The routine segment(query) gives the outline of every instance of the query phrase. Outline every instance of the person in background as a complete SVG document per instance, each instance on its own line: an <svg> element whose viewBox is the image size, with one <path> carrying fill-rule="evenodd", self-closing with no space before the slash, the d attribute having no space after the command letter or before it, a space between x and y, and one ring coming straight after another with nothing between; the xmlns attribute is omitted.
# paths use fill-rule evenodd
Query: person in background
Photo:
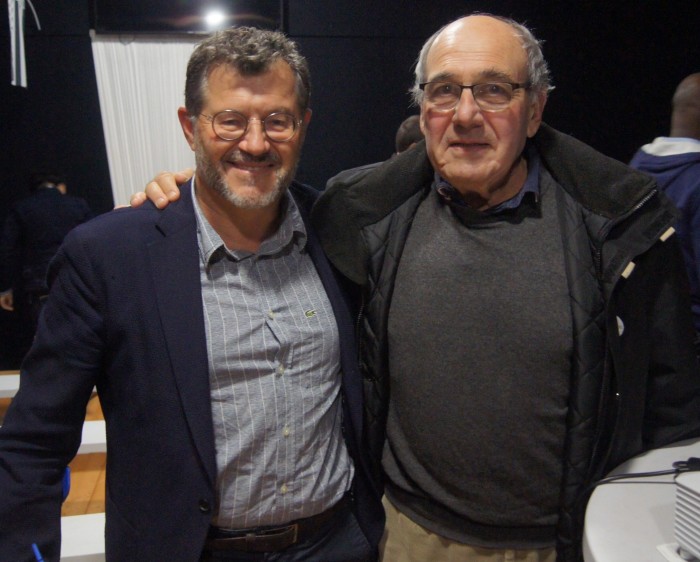
<svg viewBox="0 0 700 562"><path fill-rule="evenodd" d="M79 447L86 403L96 385L104 413L108 445L105 544L107 560L129 562L298 561L359 562L375 560L384 520L378 483L371 481L362 433L362 396L351 303L340 278L325 258L307 216L318 192L293 180L311 111L309 67L294 43L280 33L239 26L213 35L197 45L188 63L185 100L177 115L196 160L196 175L183 190L184 197L162 213L151 206L113 211L70 232L50 269L51 290L33 346L22 367L19 388L0 430L0 557L15 562L33 561L32 544L36 543L46 560L58 561L60 546L60 496L62 471Z"/></svg>
<svg viewBox="0 0 700 562"><path fill-rule="evenodd" d="M30 196L13 205L5 221L0 243L0 305L4 310L17 312L22 350L21 356L27 350L35 333L41 308L48 293L46 277L49 264L68 232L92 217L92 213L85 199L67 195L65 180L58 175L34 174L30 186Z"/></svg>
<svg viewBox="0 0 700 562"><path fill-rule="evenodd" d="M412 147L424 137L420 127L418 115L412 115L405 119L400 125L396 133L395 142L395 155L405 151ZM330 188L336 185L349 185L359 181L384 162L375 162L369 164L341 171L336 175L329 179L326 185L326 189Z"/></svg>
<svg viewBox="0 0 700 562"><path fill-rule="evenodd" d="M381 549L385 562L580 561L585 507L595 483L618 464L648 449L700 435L700 375L692 346L693 330L687 281L677 237L672 234L676 210L651 179L541 122L552 81L539 42L528 28L508 18L476 13L448 24L426 40L416 64L414 92L425 141L385 162L360 181L327 189L316 203L311 216L329 259L346 277L361 286L360 361L365 379L365 424L376 473L384 478L387 524ZM161 206L178 197L174 175L162 174L146 186L147 195Z"/></svg>
<svg viewBox="0 0 700 562"><path fill-rule="evenodd" d="M696 334L696 350L700 355L700 73L694 73L683 79L677 87L672 99L671 124L669 137L658 137L638 150L630 162L632 167L652 175L666 195L675 203L681 213L675 225L681 245L690 283L693 315Z"/></svg>

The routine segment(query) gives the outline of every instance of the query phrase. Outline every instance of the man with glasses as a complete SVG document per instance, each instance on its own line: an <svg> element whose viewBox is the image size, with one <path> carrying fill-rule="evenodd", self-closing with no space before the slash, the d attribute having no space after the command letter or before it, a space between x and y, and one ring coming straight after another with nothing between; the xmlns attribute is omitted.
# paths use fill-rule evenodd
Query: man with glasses
<svg viewBox="0 0 700 562"><path fill-rule="evenodd" d="M386 561L579 561L583 518L590 484L636 453L700 433L700 380L693 354L687 290L679 248L671 230L675 213L650 180L541 123L551 81L538 42L526 27L502 18L477 15L460 19L438 31L424 45L417 62L414 92L426 143L391 160L360 184L327 191L312 214L328 256L342 272L365 288L361 361L371 388L367 396L368 427L374 458L382 457L387 523L383 556Z"/></svg>
<svg viewBox="0 0 700 562"><path fill-rule="evenodd" d="M326 190L311 213L329 259L363 290L360 351L366 382L366 423L372 455L385 478L387 524L382 555L385 561L580 561L583 518L591 485L619 463L644 450L700 434L700 381L692 345L693 331L681 254L672 229L674 210L649 178L542 124L542 115L551 84L539 43L527 28L508 19L481 14L462 18L442 28L427 41L418 57L414 93L426 141L391 159L359 183ZM150 184L148 191L153 199L172 197L172 178L160 177L168 196Z"/></svg>
<svg viewBox="0 0 700 562"><path fill-rule="evenodd" d="M316 191L292 181L310 116L308 63L282 33L240 27L213 35L196 46L188 65L184 106L177 111L185 137L196 154L196 175L183 189L183 198L163 213L152 208L124 209L100 218L71 233L51 269L52 288L34 346L22 368L20 388L0 431L0 559L20 562L34 560L34 544L48 561L59 559L61 474L79 447L86 403L94 386L98 388L107 426L106 559L125 562L257 560L374 561L384 522L378 485L370 480L362 434L362 397L351 304L307 220Z"/></svg>

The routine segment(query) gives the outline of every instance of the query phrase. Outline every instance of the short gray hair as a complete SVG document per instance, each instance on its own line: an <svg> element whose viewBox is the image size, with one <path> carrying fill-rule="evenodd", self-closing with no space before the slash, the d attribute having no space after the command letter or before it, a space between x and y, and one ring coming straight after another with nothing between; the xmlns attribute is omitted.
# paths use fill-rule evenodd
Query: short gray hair
<svg viewBox="0 0 700 562"><path fill-rule="evenodd" d="M204 104L206 85L211 71L220 66L229 66L244 76L254 76L266 72L275 61L282 60L288 64L296 77L297 104L302 114L309 108L311 89L309 68L306 60L299 51L296 44L281 32L247 27L236 27L217 32L202 41L197 45L188 62L185 90L185 105L189 115L194 117L200 113Z"/></svg>
<svg viewBox="0 0 700 562"><path fill-rule="evenodd" d="M528 81L531 91L537 94L542 93L546 94L553 89L549 68L544 58L541 47L542 44L526 26L512 19L486 13L475 13L471 15L487 16L503 22L510 26L514 31L515 36L520 40L527 57L528 65ZM423 98L423 92L418 86L427 81L427 58L430 50L439 35L450 25L460 20L455 20L440 28L426 41L420 51L415 68L415 81L413 86L410 90L414 105L420 105Z"/></svg>

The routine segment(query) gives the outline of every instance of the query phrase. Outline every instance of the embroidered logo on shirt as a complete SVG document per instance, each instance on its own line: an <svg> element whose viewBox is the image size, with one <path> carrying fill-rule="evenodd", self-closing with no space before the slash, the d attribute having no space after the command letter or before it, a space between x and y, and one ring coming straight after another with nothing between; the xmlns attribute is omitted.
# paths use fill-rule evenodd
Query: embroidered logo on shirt
<svg viewBox="0 0 700 562"><path fill-rule="evenodd" d="M311 318L316 316L316 311L312 309L305 311L304 313L307 318Z"/></svg>

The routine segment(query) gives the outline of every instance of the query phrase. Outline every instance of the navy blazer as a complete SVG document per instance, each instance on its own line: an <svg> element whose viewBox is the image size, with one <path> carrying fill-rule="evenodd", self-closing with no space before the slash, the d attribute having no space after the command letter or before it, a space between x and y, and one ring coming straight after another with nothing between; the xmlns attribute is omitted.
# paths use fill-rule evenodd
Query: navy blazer
<svg viewBox="0 0 700 562"><path fill-rule="evenodd" d="M87 401L95 385L99 394L107 426L106 547L107 561L197 561L202 550L215 501L216 465L195 217L191 197L191 185L184 186L179 200L160 212L151 205L111 212L71 231L51 266L51 293L41 319L35 343L22 366L20 388L0 429L0 558L15 561L32 560L31 544L36 542L47 560L58 560L60 544L60 481L63 470L78 450ZM362 434L362 386L357 360L352 307L336 274L322 252L319 242L308 222L308 212L318 192L296 183L291 188L309 232L307 247L332 304L340 334L345 438L356 467L354 491L357 518L371 544L376 545L384 528L379 486L369 480Z"/></svg>

